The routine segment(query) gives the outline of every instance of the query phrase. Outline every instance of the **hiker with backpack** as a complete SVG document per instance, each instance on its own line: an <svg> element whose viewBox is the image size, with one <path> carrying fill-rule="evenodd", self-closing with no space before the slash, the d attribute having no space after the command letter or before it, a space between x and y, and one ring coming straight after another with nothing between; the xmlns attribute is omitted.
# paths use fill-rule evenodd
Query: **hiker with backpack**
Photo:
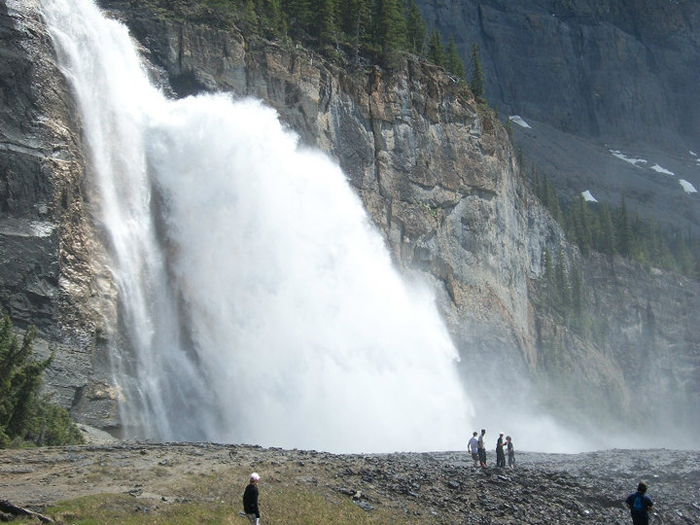
<svg viewBox="0 0 700 525"><path fill-rule="evenodd" d="M648 525L649 521L649 512L653 511L653 500L646 494L647 488L647 483L640 481L636 492L629 495L626 499L626 506L630 509L633 525Z"/></svg>

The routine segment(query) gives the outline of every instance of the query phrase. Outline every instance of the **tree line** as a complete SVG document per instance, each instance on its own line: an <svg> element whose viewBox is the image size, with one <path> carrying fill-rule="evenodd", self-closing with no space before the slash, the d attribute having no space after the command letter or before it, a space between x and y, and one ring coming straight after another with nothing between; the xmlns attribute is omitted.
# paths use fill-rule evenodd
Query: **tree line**
<svg viewBox="0 0 700 525"><path fill-rule="evenodd" d="M414 0L208 0L209 4L225 8L234 12L244 29L272 39L290 39L311 44L313 48L328 54L342 52L358 61L364 56L373 56L387 63L398 52L408 52L426 59L444 68L457 79L466 82L468 69L472 71L473 84L480 91L475 96L483 96L483 75L478 57L478 48L474 45L470 67L466 67L452 35L447 40L446 46L439 30L435 29L431 31L423 18Z"/></svg>
<svg viewBox="0 0 700 525"><path fill-rule="evenodd" d="M533 166L529 176L529 183L533 193L563 228L568 239L576 245L584 255L596 252L612 257L618 255L635 260L643 264L676 272L700 280L700 237L691 233L668 227L662 227L657 221L642 218L636 213L629 212L624 194L621 198L619 206L615 208L606 203L588 202L582 194L568 201L561 201L553 184Z"/></svg>

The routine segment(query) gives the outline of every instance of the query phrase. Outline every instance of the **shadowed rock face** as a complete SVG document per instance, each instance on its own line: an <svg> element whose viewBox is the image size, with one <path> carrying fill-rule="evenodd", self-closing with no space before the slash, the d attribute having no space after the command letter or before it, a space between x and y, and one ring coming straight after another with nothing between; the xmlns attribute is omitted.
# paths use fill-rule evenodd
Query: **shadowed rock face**
<svg viewBox="0 0 700 525"><path fill-rule="evenodd" d="M435 0L417 0L426 20L447 38L451 34L467 64L471 62L472 44L477 43L486 81L486 98L503 116L520 115L534 128L526 131L515 125L515 145L522 148L525 158L556 183L560 196L572 197L588 189L601 201L618 207L623 193L637 212L669 226L698 233L700 203L696 195L686 195L677 179L689 180L696 188L700 187L700 172L696 158L688 152L700 149L697 131L700 127L700 102L695 94L700 83L700 58L696 51L700 42L700 3L695 0L679 1L657 0L564 1L528 0L523 2ZM612 158L608 150L613 148L647 160L648 164L637 169ZM675 173L676 180L660 177L650 169L655 163Z"/></svg>
<svg viewBox="0 0 700 525"><path fill-rule="evenodd" d="M81 417L87 422L108 426L115 424L114 395L109 393L107 357L102 346L105 319L114 318L112 306L114 294L102 247L92 221L87 187L83 178L86 163L82 151L82 141L72 98L56 65L52 45L38 12L38 0L0 2L0 173L0 304L20 330L33 323L40 332L34 346L37 355L44 358L54 353L53 364L46 377L53 400L67 407L83 407Z"/></svg>
<svg viewBox="0 0 700 525"><path fill-rule="evenodd" d="M486 80L486 96L492 104L512 114L519 114L551 125L565 132L627 143L655 144L678 148L677 139L684 139L686 148L697 144L697 131L700 127L700 106L694 93L700 78L700 60L696 52L700 38L700 4L696 1L639 0L607 1L580 0L566 1L528 0L516 3L499 0L474 1L440 0L417 0L427 22L438 27L444 36L453 35L463 57L470 58L472 43L478 43Z"/></svg>
<svg viewBox="0 0 700 525"><path fill-rule="evenodd" d="M179 11L177 20L149 7L150 2L101 2L127 23L150 63L155 80L177 97L200 91L226 91L263 98L305 142L319 147L337 159L383 235L396 262L408 276L429 280L437 290L439 304L461 355L465 381L484 392L474 400L479 410L500 399L499 384L521 393L531 388L561 412L569 410L601 419L607 416L651 430L657 427L641 416L650 405L656 416L668 412L670 393L685 406L696 407L700 391L696 365L700 347L696 325L700 292L697 283L663 275L653 278L635 266L591 260L585 269L592 314L608 323L601 341L583 341L537 309L533 294L543 273L543 251L555 253L565 244L560 229L526 193L506 133L491 113L478 109L470 93L435 67L406 56L390 72L379 68L358 71L329 64L311 52L246 37L224 19L197 10L197 2L168 2ZM8 97L1 127L8 166L2 174L3 250L18 238L26 242L15 250L28 260L47 260L37 267L3 258L0 268L0 298L15 320L37 324L41 330L40 354L56 349L57 359L46 379L50 389L81 421L101 427L117 426L115 389L111 386L105 340L126 345L111 329L116 329L117 299L91 204L89 166L82 157L80 123L35 9L37 4L31 1L21 13L2 11L2 49L16 49L0 59L2 94ZM658 352L665 359L654 376L655 396L645 408L634 403L636 393L651 378L651 372L633 373L628 365L642 347L644 359ZM32 230L24 211L38 204L44 202L44 228ZM673 422L696 421L697 408L670 415ZM42 291L42 307L26 307L36 290ZM40 193L9 191L15 186L41 189ZM566 249L573 263L579 260L574 249ZM21 223L31 235L15 233ZM29 249L41 245L40 258ZM3 9L12 1L0 0Z"/></svg>

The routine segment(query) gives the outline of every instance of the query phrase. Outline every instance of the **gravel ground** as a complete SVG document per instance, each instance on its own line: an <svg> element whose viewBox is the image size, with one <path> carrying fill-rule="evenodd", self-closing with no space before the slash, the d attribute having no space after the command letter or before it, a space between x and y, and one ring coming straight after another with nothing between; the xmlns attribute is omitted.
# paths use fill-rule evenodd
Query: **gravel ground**
<svg viewBox="0 0 700 525"><path fill-rule="evenodd" d="M124 442L105 445L90 445L20 450L0 450L0 499L40 512L51 502L95 493L129 493L142 505L165 504L170 501L195 501L206 497L183 494L179 481L188 476L224 472L241 476L241 487L213 487L207 498L216 497L237 504L248 473L254 469L262 474L261 503L272 495L275 484L292 483L314 492L346 496L369 513L382 506L391 507L413 517L425 517L425 522L449 524L631 524L623 499L634 490L640 479L646 480L657 511L650 523L677 524L700 524L700 456L698 452L663 450L614 450L570 455L519 452L515 469L475 468L465 452L454 452L338 455L320 452L204 443L155 444ZM490 463L496 462L491 452Z"/></svg>

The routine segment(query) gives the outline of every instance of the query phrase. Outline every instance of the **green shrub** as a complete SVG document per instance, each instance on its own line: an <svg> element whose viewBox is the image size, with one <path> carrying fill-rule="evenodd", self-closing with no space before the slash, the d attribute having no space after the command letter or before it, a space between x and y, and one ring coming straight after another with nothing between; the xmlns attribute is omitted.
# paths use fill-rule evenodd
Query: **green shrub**
<svg viewBox="0 0 700 525"><path fill-rule="evenodd" d="M54 405L38 395L43 372L51 363L53 356L43 360L33 360L32 355L32 344L36 335L36 329L31 327L26 331L21 344L13 330L13 325L8 315L3 314L0 324L0 447L19 446L30 443L38 446L83 443L82 435L64 408Z"/></svg>

